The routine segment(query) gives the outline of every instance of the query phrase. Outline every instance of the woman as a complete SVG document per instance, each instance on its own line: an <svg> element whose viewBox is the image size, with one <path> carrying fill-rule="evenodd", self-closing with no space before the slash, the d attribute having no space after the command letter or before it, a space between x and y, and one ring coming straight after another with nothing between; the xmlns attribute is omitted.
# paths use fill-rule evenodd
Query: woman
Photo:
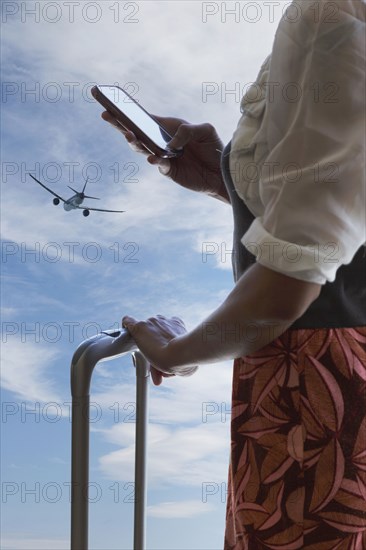
<svg viewBox="0 0 366 550"><path fill-rule="evenodd" d="M126 315L122 320L151 364L154 384L160 384L164 376L193 374L197 365L234 358L232 414L232 451L230 460L225 550L299 549L320 550L366 549L366 363L364 137L365 2L358 0L294 2L284 15L277 30L271 55L264 61L255 84L241 100L242 117L230 143L225 148L211 124L194 125L178 119L157 117L173 136L170 147L185 147L184 157L165 161L147 153L131 132L125 132L107 112L102 116L120 130L134 149L147 155L147 160L174 181L191 190L203 192L231 204L234 218L234 246L233 263L236 286L223 303L199 326L187 333L181 320L158 315L142 322Z"/></svg>

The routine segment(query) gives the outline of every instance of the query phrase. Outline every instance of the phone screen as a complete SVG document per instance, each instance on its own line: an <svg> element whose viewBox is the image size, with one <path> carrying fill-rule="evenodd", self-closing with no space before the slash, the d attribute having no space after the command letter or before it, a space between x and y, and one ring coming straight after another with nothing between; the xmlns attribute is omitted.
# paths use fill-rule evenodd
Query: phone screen
<svg viewBox="0 0 366 550"><path fill-rule="evenodd" d="M161 148L166 150L166 144L171 138L154 120L122 89L116 86L110 86L100 85L98 87L105 97L112 103L145 134Z"/></svg>

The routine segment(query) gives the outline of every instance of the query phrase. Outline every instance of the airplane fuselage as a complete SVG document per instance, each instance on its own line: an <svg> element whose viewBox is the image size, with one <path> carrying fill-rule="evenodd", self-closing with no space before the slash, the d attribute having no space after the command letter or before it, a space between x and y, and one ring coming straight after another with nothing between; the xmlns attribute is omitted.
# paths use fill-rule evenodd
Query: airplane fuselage
<svg viewBox="0 0 366 550"><path fill-rule="evenodd" d="M63 206L65 211L69 211L73 209L77 209L83 202L84 199L77 194L76 194L66 201L65 201Z"/></svg>

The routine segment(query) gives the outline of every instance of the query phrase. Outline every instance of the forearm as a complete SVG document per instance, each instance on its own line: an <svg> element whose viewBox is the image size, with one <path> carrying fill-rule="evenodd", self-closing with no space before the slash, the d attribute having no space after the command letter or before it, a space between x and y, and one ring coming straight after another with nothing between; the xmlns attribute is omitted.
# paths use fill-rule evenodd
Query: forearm
<svg viewBox="0 0 366 550"><path fill-rule="evenodd" d="M173 339L168 343L166 353L167 367L174 371L174 367L202 364L231 359L248 355L264 347L284 332L307 308L314 299L318 296L320 289L319 285L304 283L270 271L255 263L242 277L224 302L208 317L193 330L188 333ZM297 293L300 287L302 292L300 300ZM283 278L287 280L288 284L284 284Z"/></svg>
<svg viewBox="0 0 366 550"><path fill-rule="evenodd" d="M202 323L190 332L171 341L167 347L167 363L174 374L174 367L192 366L218 362L248 355L266 346L290 327L293 321L284 322L272 321L260 321L252 319L247 315L242 315L240 320L232 321L230 318L235 310L228 305L219 308Z"/></svg>

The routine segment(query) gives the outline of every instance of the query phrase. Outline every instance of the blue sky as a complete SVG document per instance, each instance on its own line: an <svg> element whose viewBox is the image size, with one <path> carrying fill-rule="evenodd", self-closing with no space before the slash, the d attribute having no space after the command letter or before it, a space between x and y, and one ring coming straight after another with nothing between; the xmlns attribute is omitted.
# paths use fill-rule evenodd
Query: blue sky
<svg viewBox="0 0 366 550"><path fill-rule="evenodd" d="M229 141L239 119L241 93L254 80L262 62L270 52L276 28L286 2L201 2L195 1L81 2L2 2L2 180L1 185L2 233L2 549L7 550L64 550L69 546L70 418L69 363L78 343L100 330L118 326L123 314L144 318L158 313L181 316L191 329L219 305L233 286L230 257L232 224L230 207L219 201L184 190L167 179L128 148L122 136L100 119L101 108L89 96L92 83L120 83L153 114L181 117L190 122L212 122L225 143ZM148 548L159 550L219 550L223 544L229 452L231 364L227 362L202 367L192 379L172 378L159 388L151 386L149 441ZM129 357L98 365L92 381L91 471L90 549L127 549L132 547L132 500L135 391L134 371ZM93 213L85 219L80 211L67 212L52 205L52 197L26 175L29 171L63 196L69 192L67 185L80 189L87 175L91 179L87 192L102 198L98 207L127 210L124 214Z"/></svg>

